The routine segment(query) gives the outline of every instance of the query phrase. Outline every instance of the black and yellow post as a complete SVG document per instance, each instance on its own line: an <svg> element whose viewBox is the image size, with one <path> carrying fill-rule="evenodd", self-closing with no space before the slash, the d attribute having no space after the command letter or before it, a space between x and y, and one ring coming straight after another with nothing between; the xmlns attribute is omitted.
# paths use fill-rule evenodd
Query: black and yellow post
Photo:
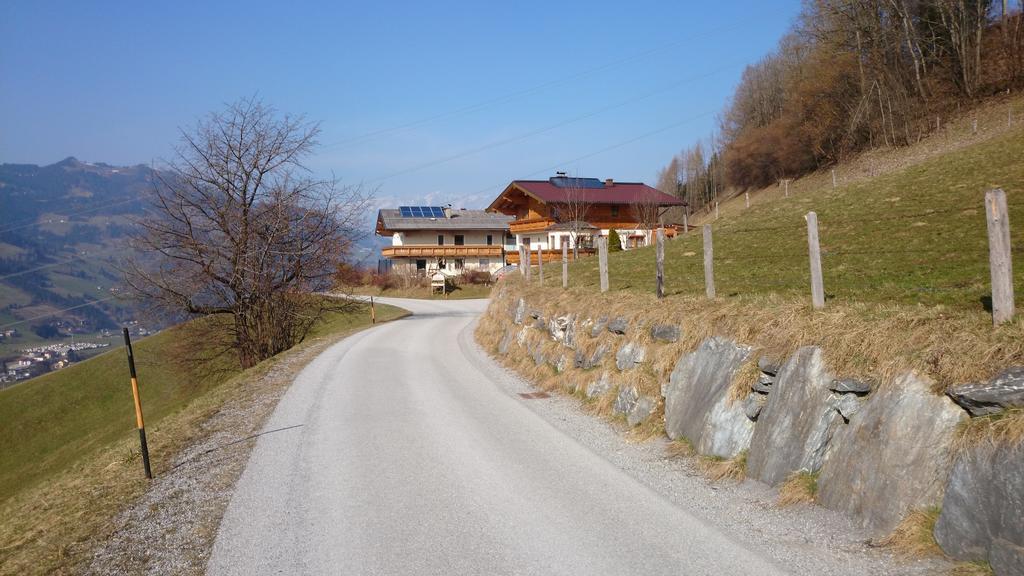
<svg viewBox="0 0 1024 576"><path fill-rule="evenodd" d="M375 324L376 320L375 310L375 306L373 296L370 296L370 306L371 320L371 324Z"/></svg>
<svg viewBox="0 0 1024 576"><path fill-rule="evenodd" d="M143 416L140 396L132 346L128 329L126 326L123 330L124 341L127 353L130 375L130 379L134 400L137 426L140 438L141 452L146 477L152 480L152 475L149 456Z"/></svg>

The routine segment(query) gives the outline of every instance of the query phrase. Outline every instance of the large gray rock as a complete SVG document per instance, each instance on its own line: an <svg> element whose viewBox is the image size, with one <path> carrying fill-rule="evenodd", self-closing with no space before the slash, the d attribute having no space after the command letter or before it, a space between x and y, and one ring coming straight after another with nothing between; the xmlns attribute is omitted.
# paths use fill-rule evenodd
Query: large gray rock
<svg viewBox="0 0 1024 576"><path fill-rule="evenodd" d="M639 399L639 394L636 388L632 386L626 386L620 389L613 405L613 412L617 414L627 415L632 411Z"/></svg>
<svg viewBox="0 0 1024 576"><path fill-rule="evenodd" d="M594 338L598 337L605 329L609 321L608 317L599 317L594 323L591 327L590 332L590 336Z"/></svg>
<svg viewBox="0 0 1024 576"><path fill-rule="evenodd" d="M765 394L761 394L754 392L750 392L744 400L743 407L745 415L752 421L756 421L767 402L767 397Z"/></svg>
<svg viewBox="0 0 1024 576"><path fill-rule="evenodd" d="M563 338L562 339L562 344L571 349L575 350L577 346L577 324L575 320L575 316L572 316L569 323L565 329Z"/></svg>
<svg viewBox="0 0 1024 576"><path fill-rule="evenodd" d="M758 368L763 372L772 376L776 375L781 367L781 362L763 356L758 359Z"/></svg>
<svg viewBox="0 0 1024 576"><path fill-rule="evenodd" d="M506 328L503 336L498 345L498 353L501 355L506 355L512 342L514 337L513 332L510 328Z"/></svg>
<svg viewBox="0 0 1024 576"><path fill-rule="evenodd" d="M830 386L830 390L842 394L851 393L861 395L867 394L871 391L871 387L870 383L855 379L849 378L838 380L833 380Z"/></svg>
<svg viewBox="0 0 1024 576"><path fill-rule="evenodd" d="M665 388L665 426L667 435L674 440L685 438L702 454L730 458L747 448L754 425L745 414L742 402L728 403L727 396L735 373L750 354L750 348L738 345L722 337L713 337L703 341L696 351L685 355L678 361Z"/></svg>
<svg viewBox="0 0 1024 576"><path fill-rule="evenodd" d="M863 401L855 394L844 394L833 398L833 406L847 423L863 406Z"/></svg>
<svg viewBox="0 0 1024 576"><path fill-rule="evenodd" d="M605 370L598 379L588 385L585 391L586 398L591 399L604 395L611 389L611 385L609 373Z"/></svg>
<svg viewBox="0 0 1024 576"><path fill-rule="evenodd" d="M766 404L758 418L758 424L753 435L747 460L747 475L775 486L794 471L803 470L814 472L820 468L828 442L842 418L830 403L832 394L828 388L833 378L826 373L821 350L816 347L802 347L779 370Z"/></svg>
<svg viewBox="0 0 1024 576"><path fill-rule="evenodd" d="M818 479L817 501L825 507L843 512L858 519L862 526L884 533L889 533L909 511L939 504L951 465L951 446L957 426L967 415L949 399L932 393L930 383L914 374L907 374L876 390L853 419L836 433Z"/></svg>
<svg viewBox="0 0 1024 576"><path fill-rule="evenodd" d="M622 346L616 355L616 366L621 371L632 369L638 364L644 362L646 355L646 349L644 346L631 342Z"/></svg>
<svg viewBox="0 0 1024 576"><path fill-rule="evenodd" d="M655 399L645 396L643 396L638 399L633 408L629 413L627 417L627 422L630 427L634 427L647 421L653 414L656 409L657 403Z"/></svg>
<svg viewBox="0 0 1024 576"><path fill-rule="evenodd" d="M763 394L767 394L770 393L777 377L766 373L762 373L751 387L753 391Z"/></svg>
<svg viewBox="0 0 1024 576"><path fill-rule="evenodd" d="M656 341L669 342L677 342L681 336L680 327L676 325L664 324L656 324L651 327L650 334L652 339Z"/></svg>
<svg viewBox="0 0 1024 576"><path fill-rule="evenodd" d="M514 324L520 325L524 323L526 312L526 304L524 298L519 298L517 305L514 312Z"/></svg>
<svg viewBox="0 0 1024 576"><path fill-rule="evenodd" d="M934 531L937 542L947 554L959 560L976 561L988 561L998 576L1024 574L1024 445L1010 446L981 445L973 448L957 460L946 487L941 512Z"/></svg>
<svg viewBox="0 0 1024 576"><path fill-rule="evenodd" d="M1024 365L1007 369L986 383L972 383L952 387L947 393L954 401L968 411L974 417L1002 412L1008 408L1019 407L1024 407Z"/></svg>
<svg viewBox="0 0 1024 576"><path fill-rule="evenodd" d="M607 325L607 330L612 333L620 335L626 334L628 327L628 320L624 317L620 316L611 320Z"/></svg>
<svg viewBox="0 0 1024 576"><path fill-rule="evenodd" d="M574 359L574 365L579 368L588 370L600 365L604 357L609 352L609 348L605 343L600 343L592 354L588 356L584 351L580 350L576 351Z"/></svg>

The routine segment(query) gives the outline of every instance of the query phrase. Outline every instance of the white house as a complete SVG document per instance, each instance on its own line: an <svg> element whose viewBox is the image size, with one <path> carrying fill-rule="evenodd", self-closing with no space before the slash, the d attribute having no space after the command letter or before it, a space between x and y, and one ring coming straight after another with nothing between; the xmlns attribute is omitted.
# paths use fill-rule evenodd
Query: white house
<svg viewBox="0 0 1024 576"><path fill-rule="evenodd" d="M391 246L382 249L382 256L391 262L392 271L405 274L432 274L439 271L449 275L455 275L467 270L493 272L505 265L507 252L516 252L514 238L509 233L510 216L478 210L455 209L444 207L403 206L396 209L381 209L378 213L376 228L377 235L391 238Z"/></svg>

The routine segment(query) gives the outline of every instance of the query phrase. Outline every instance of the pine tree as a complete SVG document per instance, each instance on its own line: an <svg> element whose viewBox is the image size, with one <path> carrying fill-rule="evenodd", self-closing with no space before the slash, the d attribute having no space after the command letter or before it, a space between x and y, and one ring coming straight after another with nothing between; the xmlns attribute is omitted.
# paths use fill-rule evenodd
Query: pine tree
<svg viewBox="0 0 1024 576"><path fill-rule="evenodd" d="M609 252L621 251L622 249L621 240L619 235L615 229L610 229L608 237L608 246Z"/></svg>

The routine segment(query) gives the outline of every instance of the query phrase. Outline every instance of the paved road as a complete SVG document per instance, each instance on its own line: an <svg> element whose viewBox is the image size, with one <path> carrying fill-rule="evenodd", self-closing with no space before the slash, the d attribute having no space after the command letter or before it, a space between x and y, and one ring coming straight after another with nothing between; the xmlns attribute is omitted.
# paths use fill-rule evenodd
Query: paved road
<svg viewBox="0 0 1024 576"><path fill-rule="evenodd" d="M414 312L411 317L358 333L327 350L302 371L272 416L254 450L222 522L209 565L210 574L535 574L626 575L781 574L770 561L677 507L552 426L497 380L501 371L472 344L473 323L486 301L391 301Z"/></svg>

